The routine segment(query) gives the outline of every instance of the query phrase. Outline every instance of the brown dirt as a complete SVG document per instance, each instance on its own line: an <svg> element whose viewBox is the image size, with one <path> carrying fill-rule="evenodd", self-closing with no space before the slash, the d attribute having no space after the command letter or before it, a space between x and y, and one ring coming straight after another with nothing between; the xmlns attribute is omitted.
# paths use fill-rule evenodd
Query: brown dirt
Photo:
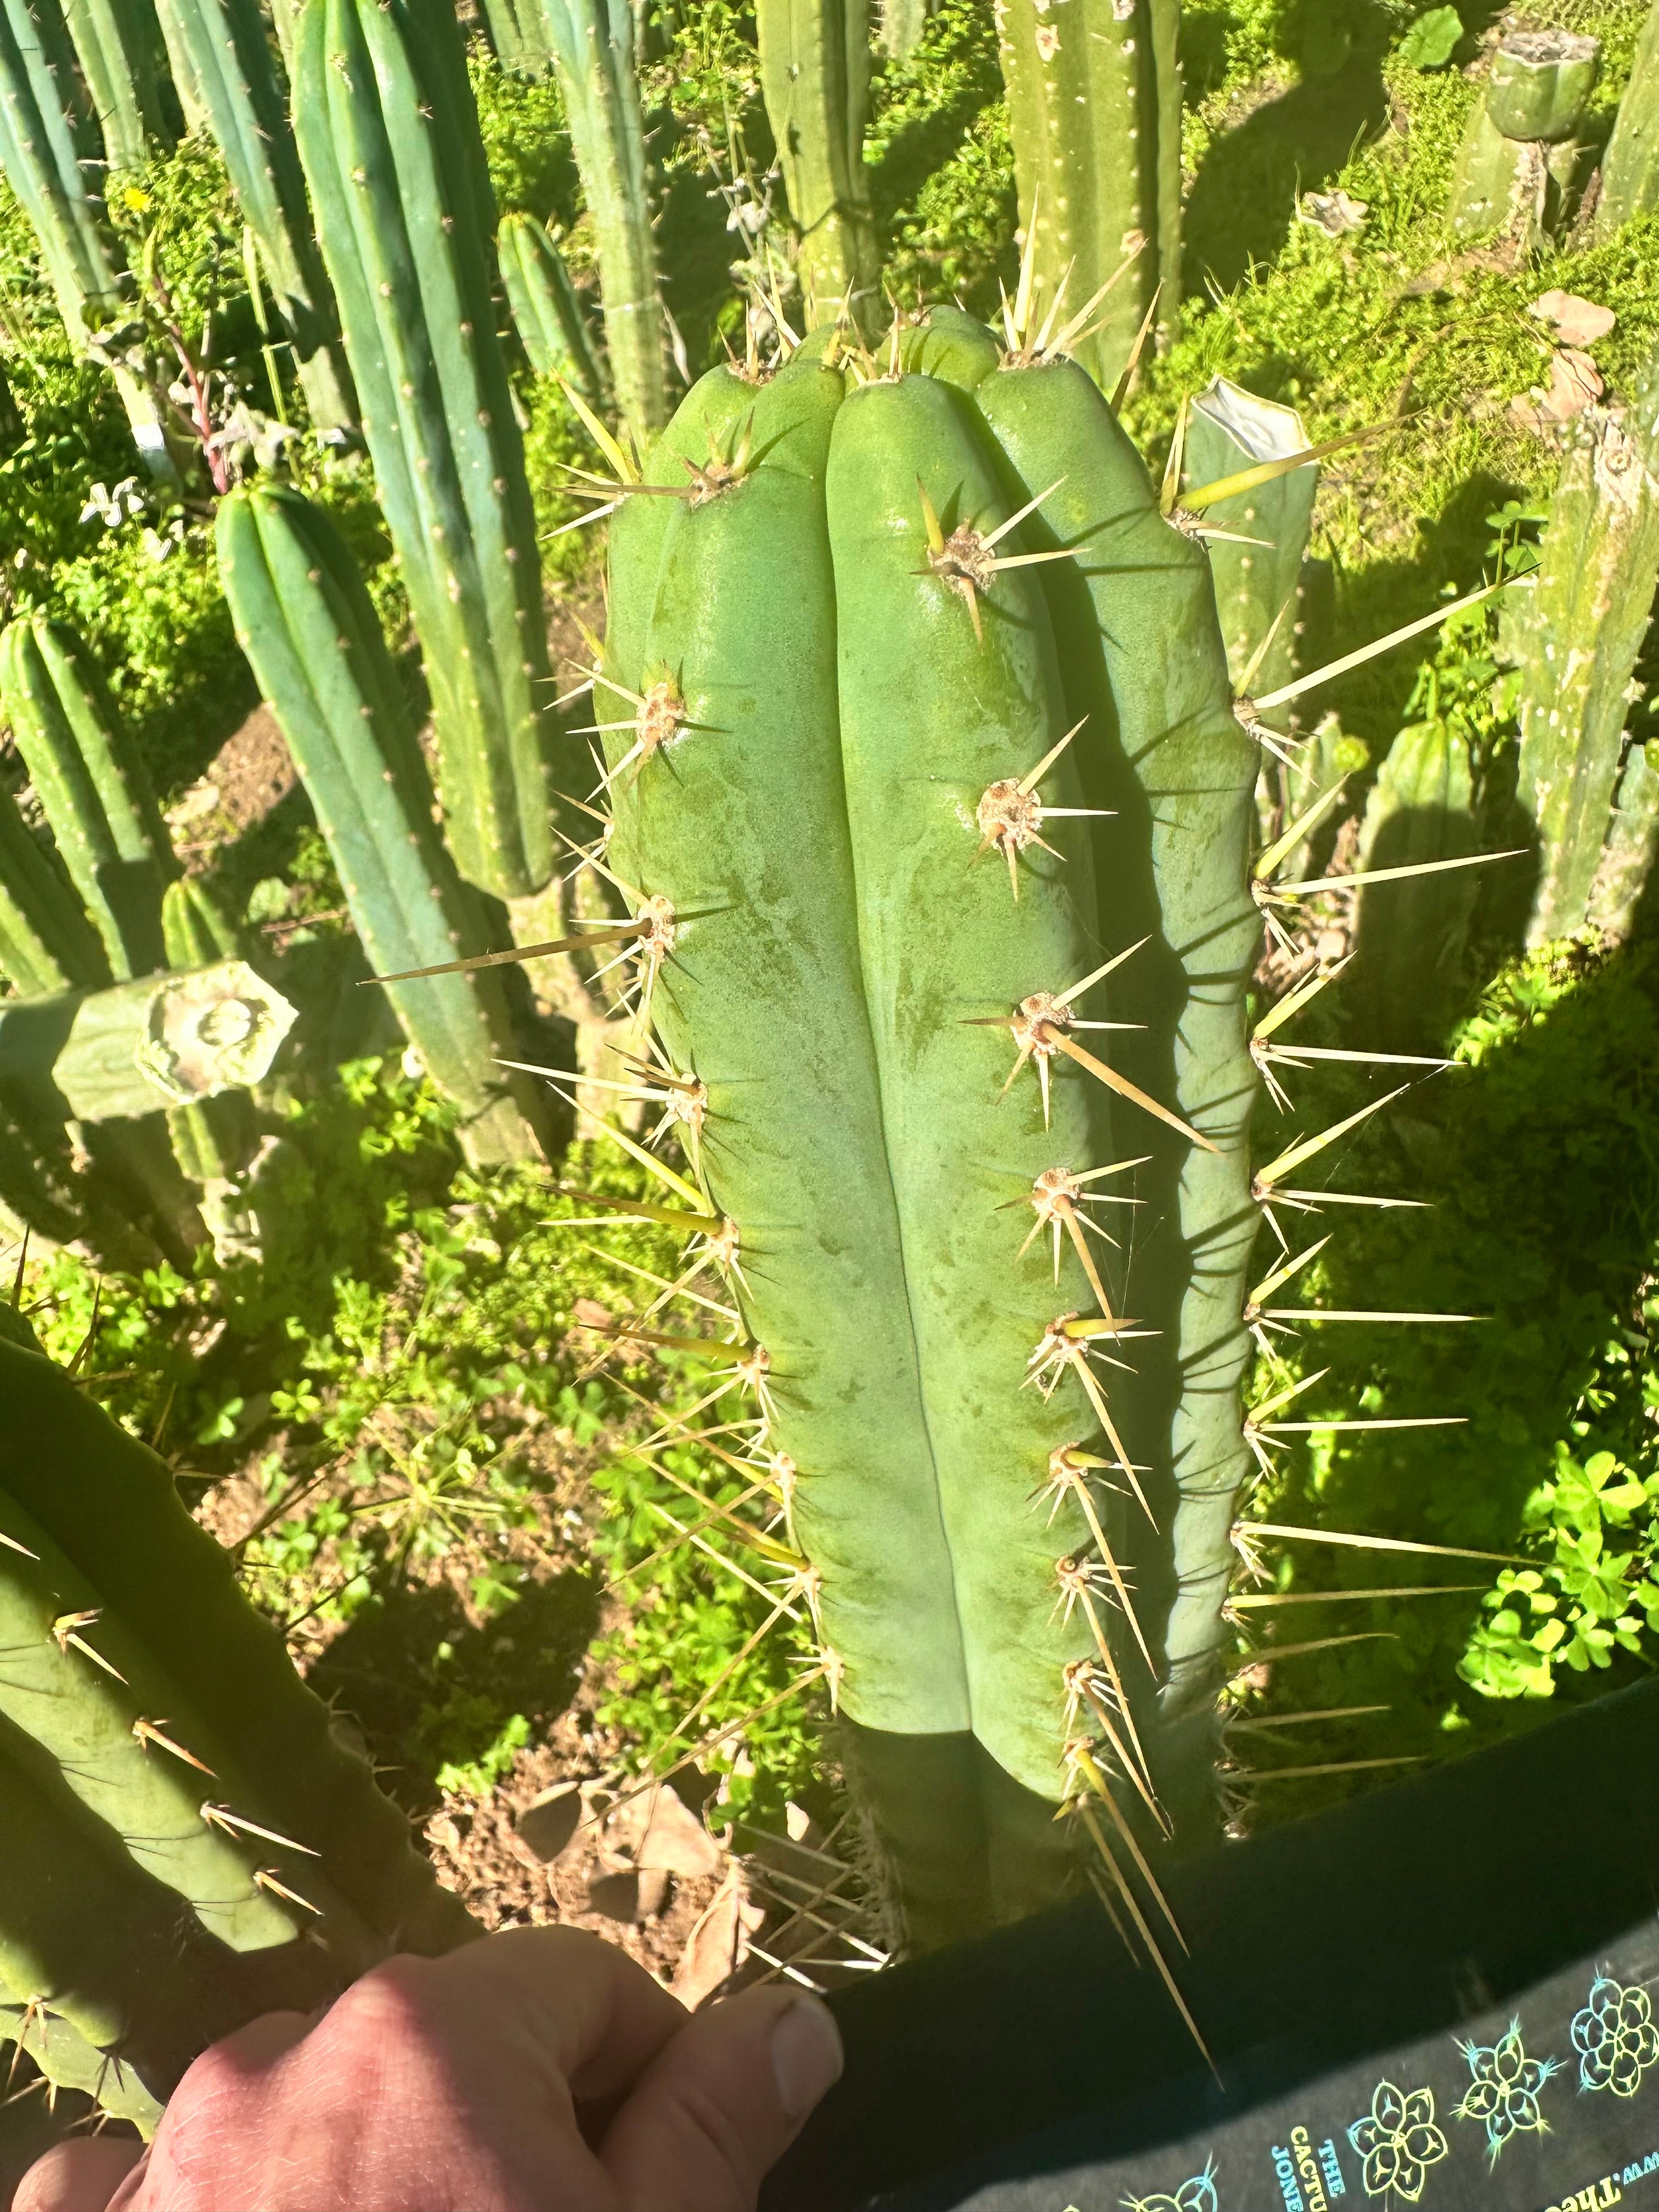
<svg viewBox="0 0 1659 2212"><path fill-rule="evenodd" d="M209 854L229 839L240 836L266 817L294 788L298 780L292 759L271 709L263 704L256 707L222 745L204 775L167 811L168 823L181 856L189 860Z"/></svg>

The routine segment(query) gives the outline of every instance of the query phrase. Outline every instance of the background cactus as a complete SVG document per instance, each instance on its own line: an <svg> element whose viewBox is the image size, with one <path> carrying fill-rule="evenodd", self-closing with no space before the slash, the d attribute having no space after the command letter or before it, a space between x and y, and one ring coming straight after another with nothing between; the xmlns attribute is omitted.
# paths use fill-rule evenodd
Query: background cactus
<svg viewBox="0 0 1659 2212"><path fill-rule="evenodd" d="M560 249L545 225L527 214L510 213L501 218L497 234L497 247L504 289L512 315L532 367L538 375L560 375L568 380L595 411L605 404L604 381L582 306Z"/></svg>
<svg viewBox="0 0 1659 2212"><path fill-rule="evenodd" d="M0 712L9 722L76 889L99 929L112 971L118 978L142 975L167 964L161 923L163 887L179 871L143 764L113 715L102 680L82 641L66 627L37 616L17 619L0 635Z"/></svg>
<svg viewBox="0 0 1659 2212"><path fill-rule="evenodd" d="M9 1312L0 1338L0 1390L8 1411L0 1461L0 1606L11 1659L0 1694L0 1759L8 1814L0 1845L0 2033L44 2022L27 2046L52 2079L82 2087L95 2051L100 2099L144 2124L202 2044L274 2004L310 2005L393 1948L430 1953L467 1939L474 1926L412 1849L404 1819L377 1791L367 1764L337 1741L322 1703L300 1685L277 1636L246 1607L222 1551L190 1520L162 1462L116 1425L37 1349L21 1319Z"/></svg>
<svg viewBox="0 0 1659 2212"><path fill-rule="evenodd" d="M101 134L106 158L112 169L140 167L153 149L164 149L172 140L165 110L161 41L153 0L65 0L65 19L82 70L94 116Z"/></svg>
<svg viewBox="0 0 1659 2212"><path fill-rule="evenodd" d="M1601 163L1600 187L1595 214L1595 234L1604 238L1637 214L1652 212L1659 204L1659 4L1650 7L1638 42L1631 74Z"/></svg>
<svg viewBox="0 0 1659 2212"><path fill-rule="evenodd" d="M1559 228L1571 206L1584 151L1577 137L1599 71L1601 47L1595 38L1561 30L1512 30L1505 33L1493 53L1482 101L1473 112L1455 170L1449 212L1453 234L1468 240L1504 234L1518 253L1530 252Z"/></svg>
<svg viewBox="0 0 1659 2212"><path fill-rule="evenodd" d="M434 820L430 787L402 690L362 581L331 523L294 491L261 485L239 491L221 506L217 526L221 572L241 645L279 720L331 848L358 934L373 968L386 975L447 962L485 949L488 930L482 899L458 877ZM434 1083L462 1109L461 1139L476 1159L526 1158L536 1150L532 1126L544 1122L534 1086L499 1063L520 1055L501 973L486 971L388 983L386 994Z"/></svg>
<svg viewBox="0 0 1659 2212"><path fill-rule="evenodd" d="M1536 585L1510 620L1506 647L1520 672L1517 797L1537 840L1539 871L1528 934L1533 944L1568 933L1584 922L1613 809L1633 672L1646 633L1659 567L1659 357L1652 360L1627 407L1588 410L1577 426L1540 545Z"/></svg>
<svg viewBox="0 0 1659 2212"><path fill-rule="evenodd" d="M158 0L161 26L176 76L191 83L202 113L222 154L236 198L257 242L258 256L292 345L313 426L325 430L351 425L356 420L349 377L340 353L335 305L317 252L303 179L264 15L257 0Z"/></svg>
<svg viewBox="0 0 1659 2212"><path fill-rule="evenodd" d="M1178 324L1181 270L1181 81L1178 58L1179 0L1076 0L1067 10L1054 11L1033 0L1009 0L998 21L1021 210L1032 234L1035 270L1045 309L1066 280L1065 313L1076 314L1134 257L1090 319L1090 335L1074 349L1109 394L1130 363L1139 328L1156 295L1158 341L1164 342Z"/></svg>
<svg viewBox="0 0 1659 2212"><path fill-rule="evenodd" d="M641 110L634 62L634 27L629 0L540 0L541 12L565 100L571 139L594 237L611 380L623 420L638 442L661 428L668 414L664 337Z"/></svg>
<svg viewBox="0 0 1659 2212"><path fill-rule="evenodd" d="M131 313L129 281L120 249L89 189L84 166L100 153L76 73L72 51L58 0L4 0L0 8L0 165L33 227L60 313L76 349L97 349L106 358L145 466L161 481L176 485L179 471L167 444L161 408L146 373L110 335Z"/></svg>
<svg viewBox="0 0 1659 2212"><path fill-rule="evenodd" d="M782 170L790 212L799 234L799 268L809 325L842 311L871 328L877 319L879 263L863 156L871 64L868 9L855 0L758 0L756 14L764 100Z"/></svg>
<svg viewBox="0 0 1659 2212"><path fill-rule="evenodd" d="M88 988L112 979L104 947L76 894L54 858L32 834L9 793L0 790L0 977L21 995L41 995L75 986Z"/></svg>
<svg viewBox="0 0 1659 2212"><path fill-rule="evenodd" d="M545 885L554 864L545 750L553 733L538 545L519 430L495 329L489 237L495 213L459 35L451 13L434 0L314 0L302 20L294 107L297 137L357 386L379 497L402 567L431 693L447 834L463 876L501 897L528 895Z"/></svg>

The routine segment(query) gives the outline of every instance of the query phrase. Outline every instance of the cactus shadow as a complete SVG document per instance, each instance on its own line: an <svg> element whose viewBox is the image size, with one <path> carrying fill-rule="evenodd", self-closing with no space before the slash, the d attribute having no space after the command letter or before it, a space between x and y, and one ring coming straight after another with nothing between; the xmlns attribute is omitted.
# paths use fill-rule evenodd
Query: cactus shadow
<svg viewBox="0 0 1659 2212"><path fill-rule="evenodd" d="M1628 1450L1629 1409L1601 1395L1625 1361L1637 1379L1650 1352L1651 1257L1659 1235L1659 1156L1651 1102L1659 1093L1659 945L1634 943L1600 959L1586 950L1578 988L1543 1008L1521 979L1477 1066L1436 1077L1366 1127L1330 1175L1333 1188L1428 1200L1428 1210L1320 1218L1302 1242L1339 1226L1324 1265L1332 1308L1475 1315L1474 1322L1425 1328L1352 1326L1311 1332L1303 1366L1329 1370L1307 1410L1368 1407L1394 1417L1455 1416L1461 1426L1353 1435L1316 1468L1312 1453L1289 1463L1274 1507L1283 1516L1508 1555L1519 1548L1533 1492L1556 1473L1561 1439L1581 1465L1600 1449ZM1405 1582L1477 1586L1466 1594L1336 1607L1328 1633L1364 1627L1389 1638L1298 1664L1293 1686L1297 1705L1386 1705L1346 1750L1305 1756L1445 1755L1531 1725L1551 1708L1537 1697L1492 1698L1463 1687L1457 1671L1496 1565L1324 1553L1296 1563L1302 1587L1358 1589ZM1637 1663L1615 1652L1611 1669L1557 1670L1556 1703L1599 1692L1634 1671ZM1325 1096L1302 1085L1308 1109L1352 1110L1358 1091L1333 1084Z"/></svg>
<svg viewBox="0 0 1659 2212"><path fill-rule="evenodd" d="M1218 136L1200 166L1188 198L1183 220L1183 292L1199 297L1211 284L1229 292L1249 276L1253 265L1273 259L1289 235L1298 194L1322 187L1340 173L1358 143L1379 132L1388 121L1389 106L1376 49L1368 42L1337 68L1308 76Z"/></svg>
<svg viewBox="0 0 1659 2212"><path fill-rule="evenodd" d="M400 1578L376 1595L309 1671L308 1684L363 1733L386 1789L416 1818L433 1811L441 1800L434 1774L446 1760L462 1765L482 1758L514 1716L523 1715L538 1741L569 1705L578 1684L582 1657L599 1626L598 1584L583 1572L568 1570L525 1583L518 1598L480 1621L448 1583L424 1586Z"/></svg>

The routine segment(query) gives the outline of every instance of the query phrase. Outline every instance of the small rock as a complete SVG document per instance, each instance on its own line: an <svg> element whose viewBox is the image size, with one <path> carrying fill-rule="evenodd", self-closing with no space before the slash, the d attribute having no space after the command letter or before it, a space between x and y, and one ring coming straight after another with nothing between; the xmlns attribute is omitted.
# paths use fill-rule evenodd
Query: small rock
<svg viewBox="0 0 1659 2212"><path fill-rule="evenodd" d="M1369 214L1369 204L1354 198L1339 187L1328 192L1310 192L1304 194L1297 204L1297 219L1321 228L1331 236L1340 236L1362 228Z"/></svg>
<svg viewBox="0 0 1659 2212"><path fill-rule="evenodd" d="M1563 345L1571 348L1588 347L1611 332L1617 319L1613 310L1557 288L1544 294L1529 306L1528 313L1550 325Z"/></svg>

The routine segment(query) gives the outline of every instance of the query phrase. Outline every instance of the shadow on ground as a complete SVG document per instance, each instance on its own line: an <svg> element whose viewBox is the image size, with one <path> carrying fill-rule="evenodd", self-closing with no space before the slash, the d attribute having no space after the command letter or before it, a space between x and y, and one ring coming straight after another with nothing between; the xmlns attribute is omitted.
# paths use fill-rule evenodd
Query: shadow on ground
<svg viewBox="0 0 1659 2212"><path fill-rule="evenodd" d="M582 1574L568 1571L534 1584L480 1626L471 1626L459 1595L448 1587L398 1583L362 1609L310 1670L309 1685L362 1729L386 1789L417 1819L441 1802L435 1775L445 1761L459 1765L481 1759L514 1716L523 1715L538 1741L571 1701L585 1650L598 1630L599 1606L595 1584Z"/></svg>

